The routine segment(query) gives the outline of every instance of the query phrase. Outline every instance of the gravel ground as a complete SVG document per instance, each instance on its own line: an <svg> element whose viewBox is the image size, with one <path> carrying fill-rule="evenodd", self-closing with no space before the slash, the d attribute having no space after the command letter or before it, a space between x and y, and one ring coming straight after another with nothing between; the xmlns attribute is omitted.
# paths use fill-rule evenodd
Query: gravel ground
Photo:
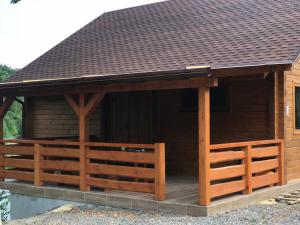
<svg viewBox="0 0 300 225"><path fill-rule="evenodd" d="M300 224L300 204L292 205L288 205L280 203L274 204L263 204L251 206L252 207L236 210L222 215L211 217L198 217L182 216L159 213L152 213L134 210L129 210L106 207L100 207L91 209L85 208L74 208L70 211L66 212L52 213L45 214L25 219L12 221L5 223L11 225L61 225L79 225L110 224L119 224L123 225L140 224L151 224L155 225L168 224L176 225L185 224L225 225L246 224L284 224L289 225L296 224Z"/></svg>

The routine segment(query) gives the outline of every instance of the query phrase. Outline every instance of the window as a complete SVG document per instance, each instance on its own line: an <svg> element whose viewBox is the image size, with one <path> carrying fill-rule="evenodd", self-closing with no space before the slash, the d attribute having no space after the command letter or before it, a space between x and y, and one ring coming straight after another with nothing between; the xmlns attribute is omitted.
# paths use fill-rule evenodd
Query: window
<svg viewBox="0 0 300 225"><path fill-rule="evenodd" d="M295 127L296 129L300 129L300 86L295 86Z"/></svg>
<svg viewBox="0 0 300 225"><path fill-rule="evenodd" d="M223 86L219 87L215 87L210 89L210 102L211 112L228 112L230 111L229 92L229 88L226 86ZM185 90L181 90L181 102L180 111L191 112L195 112L197 111L198 103L198 90L196 89L183 89Z"/></svg>

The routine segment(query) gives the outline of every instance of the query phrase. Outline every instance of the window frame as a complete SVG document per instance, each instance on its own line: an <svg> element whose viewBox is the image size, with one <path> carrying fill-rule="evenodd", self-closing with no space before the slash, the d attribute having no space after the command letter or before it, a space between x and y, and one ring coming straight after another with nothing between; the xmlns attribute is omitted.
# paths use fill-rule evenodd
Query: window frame
<svg viewBox="0 0 300 225"><path fill-rule="evenodd" d="M294 81L292 86L293 88L292 92L293 94L292 99L293 97L293 106L292 115L293 113L292 117L293 127L294 134L300 134L300 128L297 128L296 125L296 88L300 88L300 83L296 83ZM290 109L290 106L289 107Z"/></svg>

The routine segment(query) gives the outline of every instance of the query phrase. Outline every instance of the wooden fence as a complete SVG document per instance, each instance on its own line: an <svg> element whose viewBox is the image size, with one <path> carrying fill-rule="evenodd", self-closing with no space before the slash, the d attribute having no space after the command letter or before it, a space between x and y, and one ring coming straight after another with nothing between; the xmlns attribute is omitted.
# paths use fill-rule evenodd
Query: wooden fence
<svg viewBox="0 0 300 225"><path fill-rule="evenodd" d="M228 195L239 192L243 192L245 194L250 194L255 189L272 186L273 185L280 185L284 184L284 146L282 140L269 140L265 141L260 141L246 142L210 145L210 168L208 172L210 179L210 188L207 193L208 193L211 199Z"/></svg>
<svg viewBox="0 0 300 225"><path fill-rule="evenodd" d="M165 200L165 147L163 143L151 144L100 143L84 143L85 150L84 159L80 157L80 142L61 141L29 140L4 140L0 146L0 179L8 178L33 182L37 186L41 186L49 182L54 183L80 186L80 181L86 183L89 191L90 188L113 189L150 193L154 193L157 200Z"/></svg>

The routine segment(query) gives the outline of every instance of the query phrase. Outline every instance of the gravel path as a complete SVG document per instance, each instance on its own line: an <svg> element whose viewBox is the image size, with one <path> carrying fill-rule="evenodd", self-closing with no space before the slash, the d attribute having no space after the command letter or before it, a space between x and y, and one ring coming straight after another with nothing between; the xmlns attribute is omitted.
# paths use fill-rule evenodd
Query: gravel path
<svg viewBox="0 0 300 225"><path fill-rule="evenodd" d="M132 210L118 209L106 207L100 207L91 209L83 208L75 208L68 212L54 213L49 213L26 219L11 221L4 224L13 225L74 225L119 224L123 225L140 224L149 224L153 225L170 224L174 225L189 224L217 225L254 224L284 224L289 225L296 224L300 224L300 204L292 205L280 204L262 205L255 205L248 208L237 210L221 215L213 217L198 217L182 216L159 213L148 213L140 211Z"/></svg>

